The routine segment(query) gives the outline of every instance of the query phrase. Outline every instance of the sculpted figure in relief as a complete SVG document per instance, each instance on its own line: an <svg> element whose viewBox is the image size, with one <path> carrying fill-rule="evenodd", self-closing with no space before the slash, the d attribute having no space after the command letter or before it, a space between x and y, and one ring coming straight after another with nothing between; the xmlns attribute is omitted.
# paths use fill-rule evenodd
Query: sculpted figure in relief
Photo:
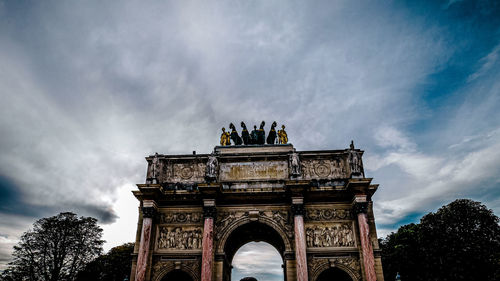
<svg viewBox="0 0 500 281"><path fill-rule="evenodd" d="M202 233L200 228L189 230L184 230L180 227L167 228L167 227L160 228L160 233L158 241L158 249L178 249L182 250L187 249L201 249Z"/></svg>
<svg viewBox="0 0 500 281"><path fill-rule="evenodd" d="M306 230L306 243L308 247L354 247L354 241L353 232L349 224L334 224L334 225L325 227L321 226L309 227Z"/></svg>

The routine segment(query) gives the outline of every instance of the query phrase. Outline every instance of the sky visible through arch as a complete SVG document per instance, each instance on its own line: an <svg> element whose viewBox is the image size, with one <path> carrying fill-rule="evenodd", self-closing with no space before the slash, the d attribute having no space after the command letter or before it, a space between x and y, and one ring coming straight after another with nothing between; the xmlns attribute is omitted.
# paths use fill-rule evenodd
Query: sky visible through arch
<svg viewBox="0 0 500 281"><path fill-rule="evenodd" d="M500 2L491 0L463 1L456 0L390 1L218 1L213 3L189 1L0 1L0 269L9 261L12 247L36 219L66 211L98 218L104 229L106 248L134 240L138 204L131 194L135 184L144 182L146 169L145 156L156 153L210 153L219 140L220 128L244 120L249 127L260 122L286 124L290 141L298 150L337 149L347 148L351 139L364 151L365 173L381 186L374 198L378 235L383 236L403 224L418 221L421 216L457 198L471 198L482 202L500 215L500 28Z"/></svg>
<svg viewBox="0 0 500 281"><path fill-rule="evenodd" d="M271 244L264 242L250 242L239 248L234 257L232 265L233 267L231 280L238 281L245 277L253 277L260 281L280 281L284 280L283 264L283 260L278 251Z"/></svg>

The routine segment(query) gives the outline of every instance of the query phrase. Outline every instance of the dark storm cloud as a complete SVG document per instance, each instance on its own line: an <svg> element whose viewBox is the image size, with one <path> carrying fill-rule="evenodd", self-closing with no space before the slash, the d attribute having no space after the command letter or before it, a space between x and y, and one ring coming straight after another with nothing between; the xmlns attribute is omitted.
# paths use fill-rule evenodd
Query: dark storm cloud
<svg viewBox="0 0 500 281"><path fill-rule="evenodd" d="M423 213L459 196L481 199L498 213L500 202L496 194L500 162L500 116L498 112L500 83L499 3L495 1L363 1L268 2L221 1L215 3L187 1L178 2L22 1L0 1L0 151L0 174L4 176L0 190L5 197L0 213L0 233L6 234L0 253L37 218L69 209L81 215L98 217L102 222L111 223L121 216L113 210L120 188L144 181L146 167L144 156L155 153L210 152L218 141L220 127L243 120L250 126L261 121L285 123L292 143L298 150L345 148L353 138L357 146L365 150L365 170L382 186L374 197L377 221L383 225L380 234L391 230L391 226L414 219L414 214Z"/></svg>

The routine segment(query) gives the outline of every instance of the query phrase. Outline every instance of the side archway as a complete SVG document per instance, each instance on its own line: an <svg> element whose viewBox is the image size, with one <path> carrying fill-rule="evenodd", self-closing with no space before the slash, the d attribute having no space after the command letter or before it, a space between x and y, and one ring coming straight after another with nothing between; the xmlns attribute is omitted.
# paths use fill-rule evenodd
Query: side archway
<svg viewBox="0 0 500 281"><path fill-rule="evenodd" d="M353 257L339 257L341 258L325 259L314 259L308 261L310 281L340 280L360 281L361 277L359 261ZM333 279L327 279L333 276L338 276ZM345 276L349 276L348 280ZM338 279L343 277L345 279Z"/></svg>
<svg viewBox="0 0 500 281"><path fill-rule="evenodd" d="M178 263L180 262L166 261L162 261L155 264L153 268L153 275L151 279L153 281L200 281L199 270L199 261L184 262Z"/></svg>

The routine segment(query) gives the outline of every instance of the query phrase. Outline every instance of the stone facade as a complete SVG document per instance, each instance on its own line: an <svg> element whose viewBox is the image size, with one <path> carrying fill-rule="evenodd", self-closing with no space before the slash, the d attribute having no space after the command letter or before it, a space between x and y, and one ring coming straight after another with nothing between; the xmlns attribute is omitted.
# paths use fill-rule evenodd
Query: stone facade
<svg viewBox="0 0 500 281"><path fill-rule="evenodd" d="M166 155L156 154L146 158L148 163L146 183L137 185L139 190L132 192L140 202L137 236L130 281L156 280L160 281L172 271L183 271L194 281L231 281L231 261L238 248L251 241L264 241L274 246L282 256L285 281L315 281L322 272L334 266L344 271L354 280L383 281L380 254L373 215L371 198L378 186L371 183L372 178L365 178L362 163L362 151L353 147L341 150L307 151L296 151L291 144L279 145L217 146L212 154L176 155Z"/></svg>

